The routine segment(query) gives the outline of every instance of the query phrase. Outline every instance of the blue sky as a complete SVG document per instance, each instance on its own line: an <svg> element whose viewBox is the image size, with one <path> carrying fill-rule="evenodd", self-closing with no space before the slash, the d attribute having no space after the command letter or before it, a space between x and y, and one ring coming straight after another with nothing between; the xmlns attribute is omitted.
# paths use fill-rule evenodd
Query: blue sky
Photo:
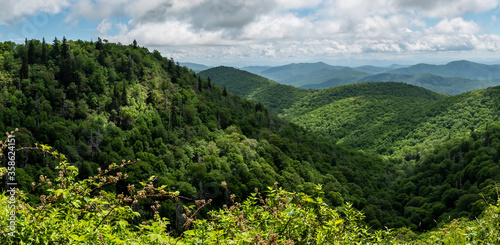
<svg viewBox="0 0 500 245"><path fill-rule="evenodd" d="M309 62L324 61L331 64L352 65L389 65L394 63L409 64L424 62L441 63L462 59L488 63L500 63L500 0L299 0L136 0L47 0L43 1L27 0L0 0L0 40L21 42L26 38L40 39L44 37L50 43L56 35L60 40L65 35L67 39L97 40L97 36L111 41L127 44L136 39L141 46L159 50L165 57L172 57L176 60L211 65L274 65L295 62Z"/></svg>

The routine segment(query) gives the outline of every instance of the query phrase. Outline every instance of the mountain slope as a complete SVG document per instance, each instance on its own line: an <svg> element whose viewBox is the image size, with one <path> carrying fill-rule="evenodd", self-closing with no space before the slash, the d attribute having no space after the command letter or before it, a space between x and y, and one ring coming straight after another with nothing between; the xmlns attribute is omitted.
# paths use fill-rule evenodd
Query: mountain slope
<svg viewBox="0 0 500 245"><path fill-rule="evenodd" d="M475 80L479 80L500 79L500 65L486 65L463 60L459 61L454 61L444 65L436 65L422 64L414 65L409 67L397 69L390 71L390 73L403 74L417 74L426 73L444 77L460 77Z"/></svg>
<svg viewBox="0 0 500 245"><path fill-rule="evenodd" d="M393 202L393 208L402 213L404 218L394 223L404 227L405 220L411 221L410 227L424 231L436 226L438 222L446 222L449 218L466 217L473 218L497 198L494 183L500 181L500 171L497 166L500 161L498 136L500 132L498 122L500 114L500 87L477 90L454 96L448 96L403 83L373 83L350 84L319 90L304 90L301 98L281 110L282 115L300 125L341 144L357 148L373 156L382 155L389 164L386 170L387 185L395 191L391 196L398 202ZM364 210L368 217L384 220L378 208L367 205ZM255 101L265 104L277 103L273 96L266 97L254 97ZM274 95L287 94L280 86L274 86ZM376 194L372 201L378 202L391 197ZM369 224L379 227L374 220ZM237 83L245 83L241 78Z"/></svg>
<svg viewBox="0 0 500 245"><path fill-rule="evenodd" d="M382 82L389 81L399 81L418 86L434 91L451 95L456 95L470 91L500 85L500 79L490 80L473 80L465 78L455 77L445 77L429 74L403 74L384 73L375 75L367 76L357 81L359 82L378 81Z"/></svg>
<svg viewBox="0 0 500 245"><path fill-rule="evenodd" d="M275 82L246 71L230 67L220 66L214 68L208 69L197 74L205 78L211 78L217 86L226 87L230 91L242 97L246 98L257 91L265 87L269 86L280 85ZM243 81L245 82L238 82Z"/></svg>
<svg viewBox="0 0 500 245"><path fill-rule="evenodd" d="M181 62L180 65L183 66L184 66L196 72L200 72L204 70L210 69L211 67L201 64L194 63L188 62Z"/></svg>
<svg viewBox="0 0 500 245"><path fill-rule="evenodd" d="M301 75L299 75L289 78L286 83L297 87L308 88L326 88L339 85L353 83L366 76L370 74L361 72L351 68L347 68L329 69L324 69ZM322 85L319 87L315 87L319 83Z"/></svg>
<svg viewBox="0 0 500 245"><path fill-rule="evenodd" d="M329 88L320 90L303 89L277 83L260 76L233 68L225 67L216 67L199 73L199 75L206 78L210 77L212 82L218 85L227 87L229 91L233 91L241 96L270 107L276 113L285 115L289 118L295 117L301 114L302 109L308 110L320 106L333 102L334 100L361 95L389 95L397 97L409 97L421 100L435 100L446 96L425 89L414 86L401 83L376 83L354 84ZM291 110L295 111L292 113L284 113ZM307 103L305 108L300 106Z"/></svg>
<svg viewBox="0 0 500 245"><path fill-rule="evenodd" d="M99 174L101 169L106 169L111 163L126 160L142 160L120 170L129 177L101 188L111 193L127 193L129 185L139 186L152 175L156 176L155 185L166 185L165 190L178 191L182 199L178 202L152 197L140 201L134 208L145 219L153 218L154 212L151 208L157 200L162 207L158 210L160 217L168 217L174 227L182 230L183 224L178 207L195 205L194 199L213 200L209 209L216 209L230 203L230 194L236 195L235 201L241 200L254 192L255 188L263 190L277 182L285 189L314 194L317 183L323 185L324 198L330 205L339 206L348 200L361 210L368 205L383 214L383 218L367 219L380 227L384 225L392 226L397 222L409 225L400 212L392 208L394 198L387 198L382 202L374 202L375 196L385 193L388 197L392 191L386 184L385 170L388 164L380 158L326 140L272 113L269 108L235 95L196 74L187 68L177 65L173 60L162 57L158 51L150 52L146 48L103 42L68 41L64 39L50 44L31 39L28 46L7 42L0 44L1 75L0 112L0 131L11 131L18 127L16 147L32 147L35 143L52 145L57 152L64 153L70 163L79 168L78 178L82 179ZM28 202L39 206L40 196L49 194L39 189L32 190L32 182L43 184L38 176L55 180L58 176L57 161L40 152L22 150L16 157L18 187L27 193ZM255 91L246 95L254 100L265 99L276 111L283 110L282 106L293 103L314 90L304 90L271 82L266 79L255 81ZM235 70L233 72L246 79L251 73ZM280 98L284 103L277 103L274 98ZM228 190L220 185L226 182Z"/></svg>
<svg viewBox="0 0 500 245"><path fill-rule="evenodd" d="M244 98L246 98L256 102L259 102L268 107L275 113L279 114L306 95L314 92L313 91L301 89L288 85L283 85L252 73L229 67L217 67L199 73L200 76L211 80L216 85L225 87L230 91Z"/></svg>
<svg viewBox="0 0 500 245"><path fill-rule="evenodd" d="M250 71L280 83L305 88L321 89L339 85L360 82L390 82L392 81L403 82L429 89L434 91L451 95L455 95L474 90L500 85L500 65L487 65L475 63L467 61L456 61L443 65L418 64L413 66L394 69L371 66L364 66L352 68L339 66L332 66L322 63L301 63L263 69L248 70Z"/></svg>
<svg viewBox="0 0 500 245"><path fill-rule="evenodd" d="M261 72L270 68L272 67L270 66L245 66L247 67L242 67L241 70L247 71L251 73L257 74L261 74Z"/></svg>
<svg viewBox="0 0 500 245"><path fill-rule="evenodd" d="M328 136L342 144L348 145L368 151L375 151L380 154L390 155L396 157L405 157L408 149L426 149L435 142L439 142L448 137L453 137L470 132L471 128L482 128L489 122L497 121L499 111L497 104L500 97L499 87L475 91L458 96L441 99L435 101L401 97L396 99L392 96L354 96L323 105L318 106L301 113L301 108L293 108L287 111L291 115L299 115L291 120L312 130ZM481 111L484 117L476 119L477 111Z"/></svg>
<svg viewBox="0 0 500 245"><path fill-rule="evenodd" d="M322 70L339 70L347 67L336 66L332 66L321 62L316 63L295 63L276 67L272 67L261 72L258 74L260 75L280 83L282 84L291 85L296 84L298 86L306 84L299 80L294 82L290 82L297 76L303 76L310 75Z"/></svg>
<svg viewBox="0 0 500 245"><path fill-rule="evenodd" d="M353 69L362 72L372 74L376 74L390 71L391 70L395 68L383 67L379 67L366 65L366 66L355 67L351 69Z"/></svg>

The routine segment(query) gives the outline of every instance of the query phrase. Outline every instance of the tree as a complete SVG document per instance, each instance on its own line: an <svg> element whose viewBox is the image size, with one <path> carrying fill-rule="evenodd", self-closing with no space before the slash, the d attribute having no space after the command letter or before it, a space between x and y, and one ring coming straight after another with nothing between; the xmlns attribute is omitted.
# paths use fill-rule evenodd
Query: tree
<svg viewBox="0 0 500 245"><path fill-rule="evenodd" d="M136 49L138 48L137 43L137 42L134 38L133 43L133 48Z"/></svg>
<svg viewBox="0 0 500 245"><path fill-rule="evenodd" d="M53 45L51 55L52 59L57 60L57 58L59 55L59 42L56 36L53 42Z"/></svg>
<svg viewBox="0 0 500 245"><path fill-rule="evenodd" d="M67 42L67 39L63 36L61 52L61 56L65 62L66 57L67 59L69 55L69 50Z"/></svg>
<svg viewBox="0 0 500 245"><path fill-rule="evenodd" d="M22 65L20 71L20 80L29 78L29 72L28 57L26 53L25 52L22 56Z"/></svg>
<svg viewBox="0 0 500 245"><path fill-rule="evenodd" d="M46 43L45 38L43 38L42 45L42 53L41 58L42 64L47 65L48 63L48 59L46 47Z"/></svg>
<svg viewBox="0 0 500 245"><path fill-rule="evenodd" d="M63 38L61 50L60 71L59 79L60 79L63 85L67 86L73 81L72 70L72 63L71 59L69 55L69 49L66 38L64 36Z"/></svg>
<svg viewBox="0 0 500 245"><path fill-rule="evenodd" d="M28 64L35 64L36 62L35 48L34 41L32 40L29 41L28 50Z"/></svg>
<svg viewBox="0 0 500 245"><path fill-rule="evenodd" d="M103 45L102 40L100 37L98 37L98 41L96 42L95 47L97 50L101 50L103 49Z"/></svg>

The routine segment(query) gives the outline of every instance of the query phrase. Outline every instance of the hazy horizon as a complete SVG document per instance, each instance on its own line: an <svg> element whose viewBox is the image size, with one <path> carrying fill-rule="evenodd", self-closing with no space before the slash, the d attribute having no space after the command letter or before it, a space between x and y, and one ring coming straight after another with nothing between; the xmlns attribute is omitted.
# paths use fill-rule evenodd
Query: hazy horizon
<svg viewBox="0 0 500 245"><path fill-rule="evenodd" d="M273 66L271 67L282 66L291 64L308 63L315 63L322 62L329 65L336 66L357 67L366 66L370 66L387 68L393 66L410 66L419 64L442 65L447 64L451 62L464 60L472 62L477 63L488 65L495 65L500 64L500 58L498 59L492 59L488 60L482 59L467 59L445 60L438 61L434 60L424 61L415 61L407 60L393 61L393 62L385 60L325 60L311 60L292 62L268 62L258 63L236 62L232 63L221 61L221 63L215 63L211 64L194 61L186 61L180 60L177 62L184 63L191 63L199 65L204 65L210 67L225 66L229 66L239 68L254 66Z"/></svg>
<svg viewBox="0 0 500 245"><path fill-rule="evenodd" d="M41 1L23 0L4 3L0 13L0 41L14 41L20 43L27 39L45 39L51 43L54 37L76 40L95 40L99 37L129 45L135 38L140 46L159 51L165 56L184 62L192 62L211 66L232 64L236 66L263 65L280 65L292 63L321 61L334 65L359 66L365 65L388 66L395 64L409 65L418 63L441 64L456 60L468 60L481 63L500 63L500 30L497 28L500 0L447 0L425 1L393 0L366 1L360 0L257 0L253 1L203 0L188 1L176 0L138 1L124 0L87 0L83 1L55 0Z"/></svg>

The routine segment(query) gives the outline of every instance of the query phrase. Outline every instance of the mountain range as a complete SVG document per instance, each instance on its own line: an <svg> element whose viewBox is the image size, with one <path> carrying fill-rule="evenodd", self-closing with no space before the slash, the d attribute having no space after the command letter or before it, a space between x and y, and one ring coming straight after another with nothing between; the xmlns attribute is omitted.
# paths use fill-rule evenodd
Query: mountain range
<svg viewBox="0 0 500 245"><path fill-rule="evenodd" d="M402 67L396 65L389 67L363 66L358 67L334 66L322 62L312 63L297 63L274 67L266 66L255 66L243 67L241 69L270 79L282 84L305 88L321 89L345 84L367 82L385 82L394 81L407 83L429 89L434 91L451 95L455 95L474 90L493 86L500 85L500 65L488 65L462 60L460 61L454 61L444 65L418 64L406 67Z"/></svg>

